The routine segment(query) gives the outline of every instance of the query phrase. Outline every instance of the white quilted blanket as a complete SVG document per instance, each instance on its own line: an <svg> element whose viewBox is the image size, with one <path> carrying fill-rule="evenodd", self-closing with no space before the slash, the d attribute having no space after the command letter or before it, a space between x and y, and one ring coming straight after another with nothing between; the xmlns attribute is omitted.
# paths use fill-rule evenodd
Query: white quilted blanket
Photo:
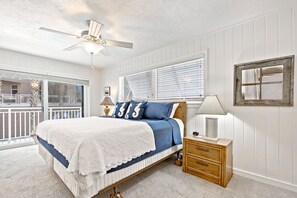
<svg viewBox="0 0 297 198"><path fill-rule="evenodd" d="M111 118L88 117L88 118L61 120L51 120L40 123L36 129L36 134L43 139L54 146L56 150L63 154L69 162L69 165L66 171L77 174L82 176L86 176L94 173L102 175L106 174L107 171L124 163L142 155L147 152L155 150L155 144L153 132L147 123L143 122L137 122L128 120Z"/></svg>

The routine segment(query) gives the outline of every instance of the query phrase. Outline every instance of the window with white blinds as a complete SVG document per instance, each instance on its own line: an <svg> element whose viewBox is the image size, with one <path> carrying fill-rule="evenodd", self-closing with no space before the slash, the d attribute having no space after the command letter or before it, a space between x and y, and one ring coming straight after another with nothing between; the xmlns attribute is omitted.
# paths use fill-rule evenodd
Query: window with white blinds
<svg viewBox="0 0 297 198"><path fill-rule="evenodd" d="M187 99L202 98L204 94L204 58L198 59L173 65L168 66L157 69L157 99Z"/></svg>
<svg viewBox="0 0 297 198"><path fill-rule="evenodd" d="M124 96L125 100L138 99L150 99L153 97L152 86L152 71L148 71L144 72L131 75L125 76L124 81Z"/></svg>
<svg viewBox="0 0 297 198"><path fill-rule="evenodd" d="M125 100L137 99L144 100L153 99L157 100L170 99L199 99L204 97L204 58L201 58L189 61L171 65L144 72L134 74L121 77L121 91L120 89L121 97Z"/></svg>

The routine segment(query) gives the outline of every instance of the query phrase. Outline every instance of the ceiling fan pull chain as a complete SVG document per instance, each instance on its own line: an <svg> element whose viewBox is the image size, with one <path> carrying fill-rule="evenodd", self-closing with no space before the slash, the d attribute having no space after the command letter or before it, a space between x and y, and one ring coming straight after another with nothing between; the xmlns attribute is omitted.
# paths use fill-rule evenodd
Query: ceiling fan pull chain
<svg viewBox="0 0 297 198"><path fill-rule="evenodd" d="M94 71L93 60L93 55L95 54L91 52L90 55L91 53L91 70Z"/></svg>

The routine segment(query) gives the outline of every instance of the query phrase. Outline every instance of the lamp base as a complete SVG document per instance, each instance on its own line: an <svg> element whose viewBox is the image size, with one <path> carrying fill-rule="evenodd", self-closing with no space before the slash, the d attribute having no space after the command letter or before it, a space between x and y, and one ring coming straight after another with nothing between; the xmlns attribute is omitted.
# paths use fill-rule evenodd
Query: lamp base
<svg viewBox="0 0 297 198"><path fill-rule="evenodd" d="M110 108L107 106L105 106L104 110L105 116L108 116L110 111Z"/></svg>
<svg viewBox="0 0 297 198"><path fill-rule="evenodd" d="M219 137L218 139L218 118L210 117L206 117L205 124L206 124L205 127L205 137L204 135L203 139L208 140L214 141L218 141Z"/></svg>

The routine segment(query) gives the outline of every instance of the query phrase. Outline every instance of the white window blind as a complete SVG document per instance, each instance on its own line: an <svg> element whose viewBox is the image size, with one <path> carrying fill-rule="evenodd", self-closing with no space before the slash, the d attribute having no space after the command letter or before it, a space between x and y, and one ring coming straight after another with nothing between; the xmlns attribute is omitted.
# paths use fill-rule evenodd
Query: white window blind
<svg viewBox="0 0 297 198"><path fill-rule="evenodd" d="M152 71L146 71L148 72L144 72L131 75L125 76L124 81L124 96L125 100L136 99L149 99L153 97L152 86Z"/></svg>
<svg viewBox="0 0 297 198"><path fill-rule="evenodd" d="M168 66L157 69L157 99L187 99L202 98L204 94L204 58L198 59L173 65Z"/></svg>

